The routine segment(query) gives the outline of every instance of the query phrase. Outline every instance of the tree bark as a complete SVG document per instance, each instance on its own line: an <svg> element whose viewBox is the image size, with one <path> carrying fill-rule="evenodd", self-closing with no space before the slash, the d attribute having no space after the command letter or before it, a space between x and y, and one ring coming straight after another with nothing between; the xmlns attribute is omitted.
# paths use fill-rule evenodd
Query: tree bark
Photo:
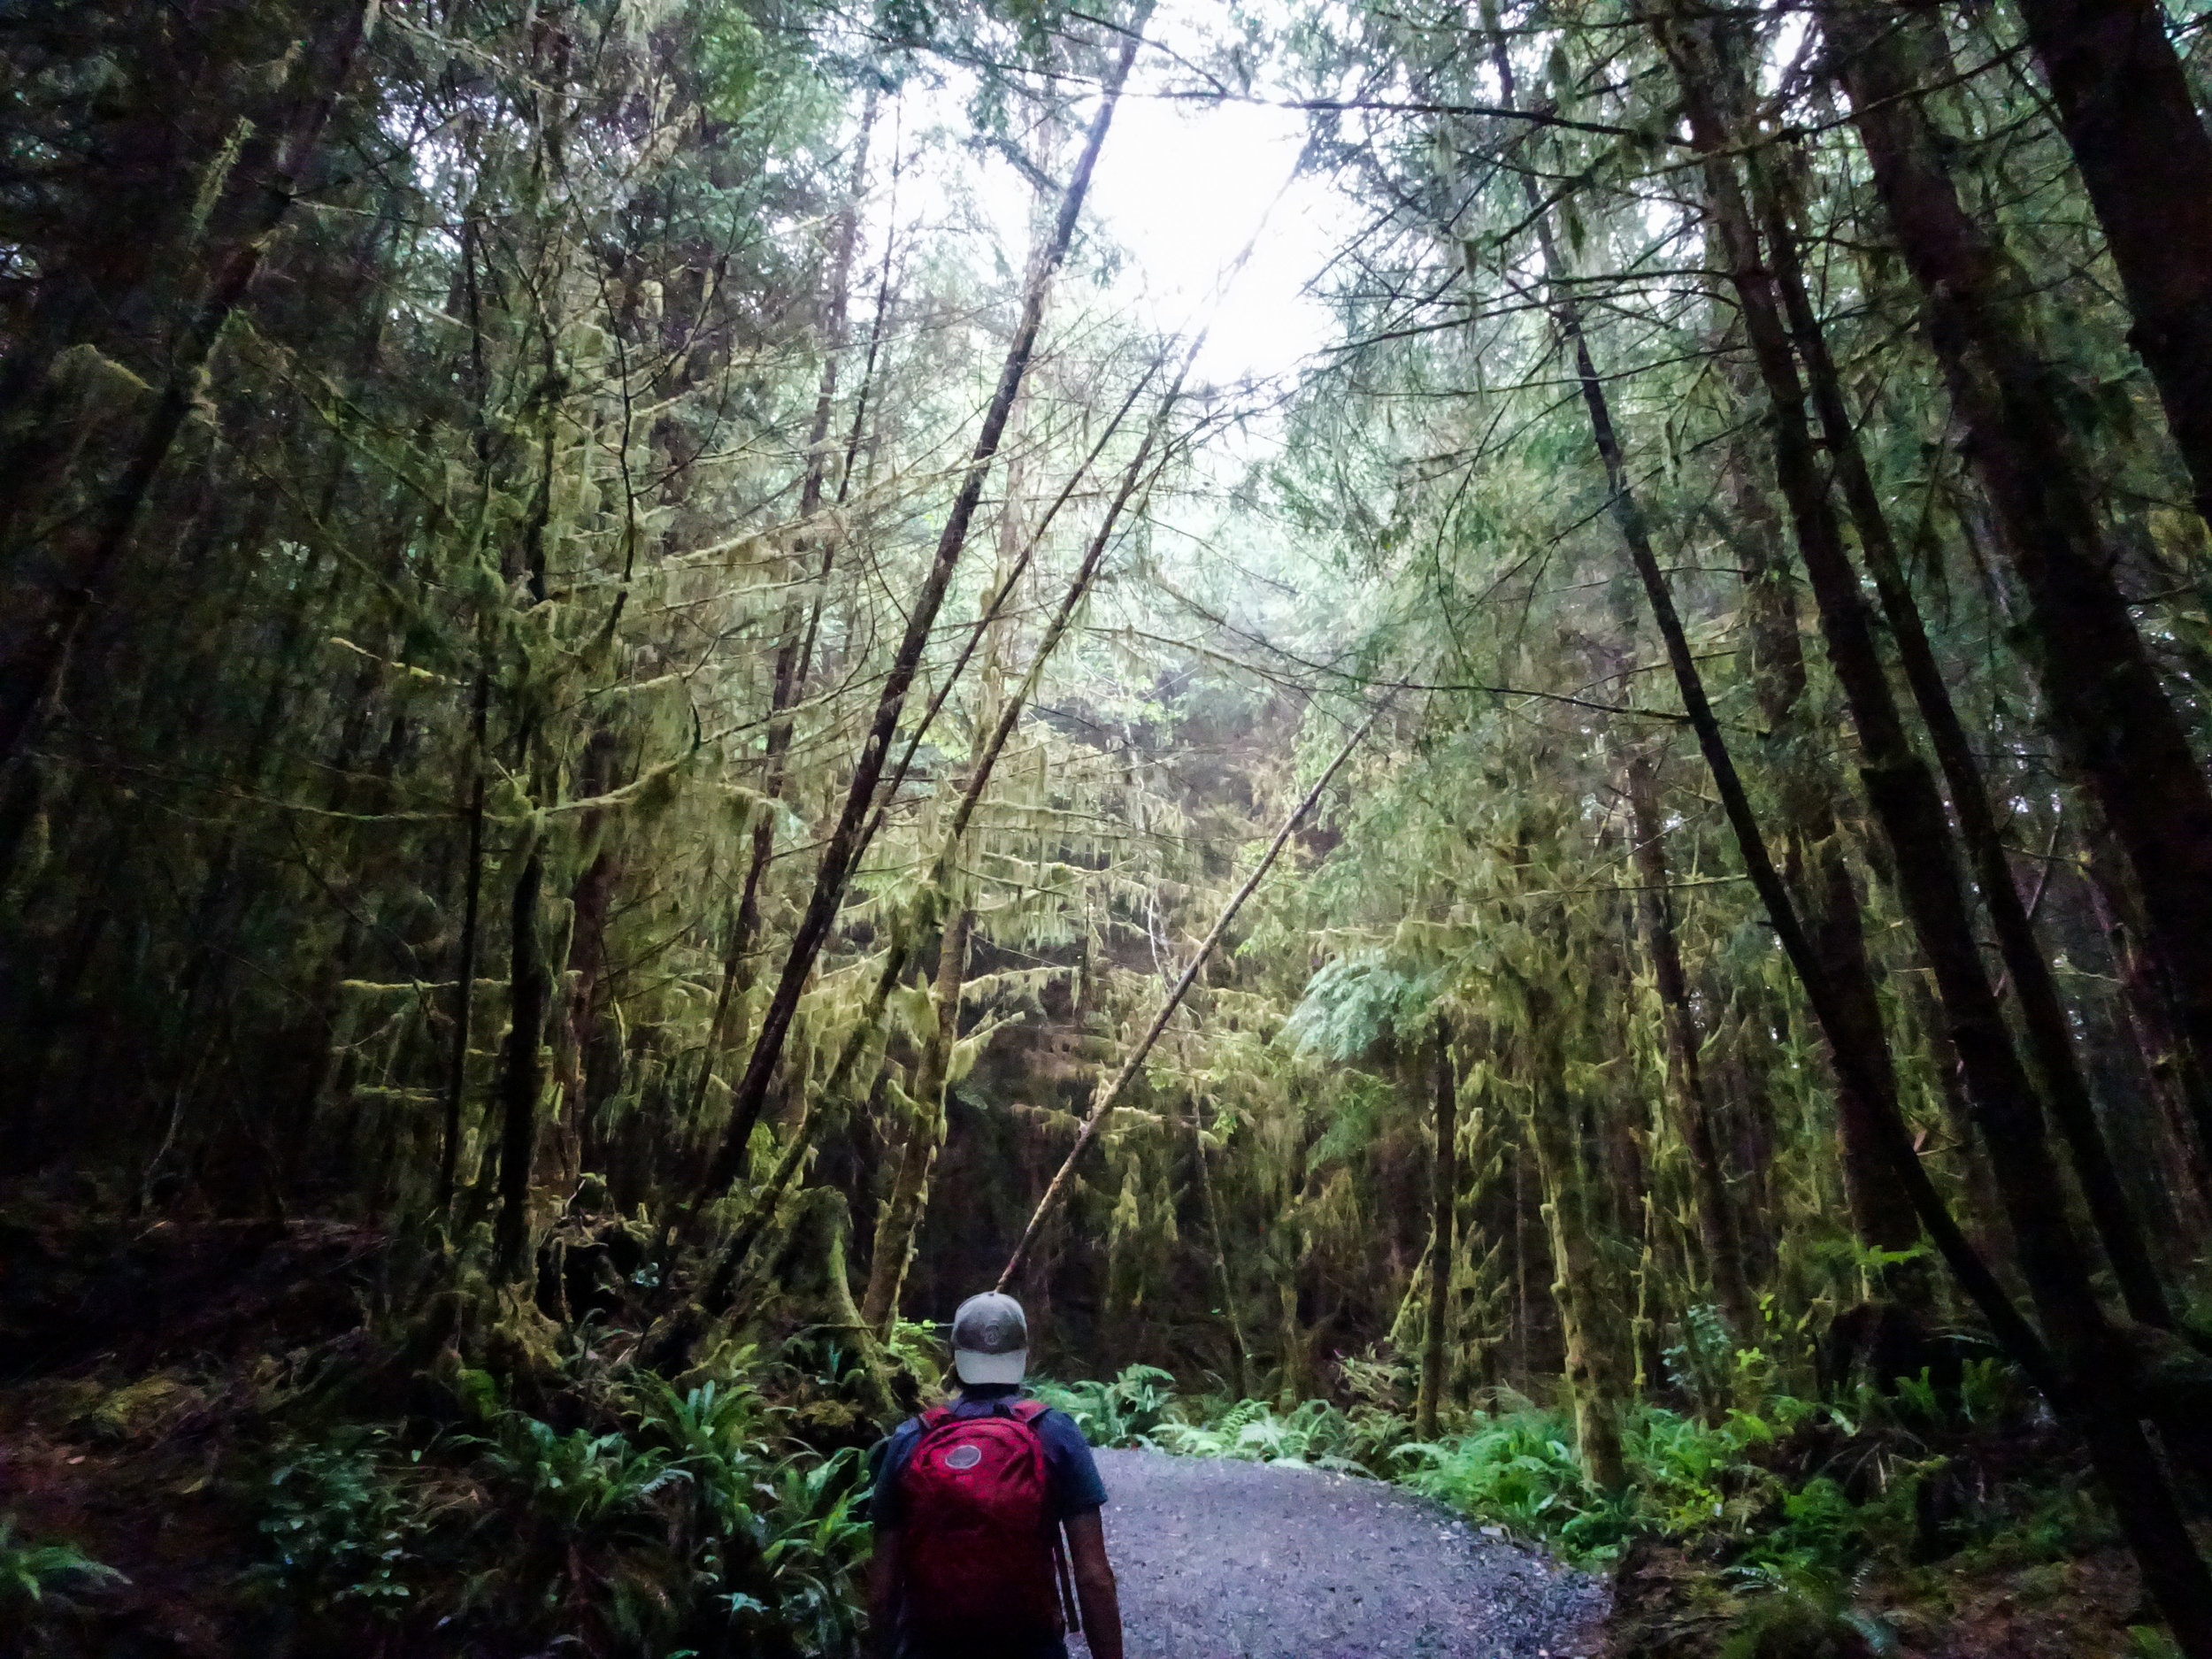
<svg viewBox="0 0 2212 1659"><path fill-rule="evenodd" d="M1991 234L1962 207L1944 161L1944 141L1918 102L1919 73L1895 12L1853 0L1824 0L1819 16L1901 252L1924 296L1924 327L1970 438L1969 450L2026 599L2027 649L2046 703L2046 721L2070 767L2095 796L2143 898L2149 946L2176 1000L2177 1025L2200 1064L2212 1055L2212 794L2116 581L2087 480L2054 399L2050 369L2035 353L2019 297L2027 287Z"/></svg>
<svg viewBox="0 0 2212 1659"><path fill-rule="evenodd" d="M2156 0L2021 0L2018 9L2116 267L2134 324L2128 339L2152 373L2176 443L2193 480L2198 512L2212 522L2212 145Z"/></svg>
<svg viewBox="0 0 2212 1659"><path fill-rule="evenodd" d="M1457 1079L1444 1026L1440 1019L1432 1041L1433 1148L1432 1164L1432 1234L1416 1432L1420 1440L1437 1439L1451 1333L1449 1296L1452 1269L1455 1258L1457 1102Z"/></svg>
<svg viewBox="0 0 2212 1659"><path fill-rule="evenodd" d="M811 896L792 939L780 975L738 1085L724 1140L694 1198L682 1229L687 1233L705 1202L733 1181L743 1167L751 1131L759 1118L802 995L835 919L904 703L961 553L1012 407L1034 349L1047 290L1071 243L1122 86L1138 49L1144 12L1125 38L1062 203L1052 242L1027 287L1024 309L960 487L945 521L929 571L909 611L908 625L880 687L878 703L841 815L821 854Z"/></svg>
<svg viewBox="0 0 2212 1659"><path fill-rule="evenodd" d="M911 1113L892 1188L879 1213L870 1262L870 1275L861 1309L862 1320L874 1332L887 1336L897 1317L899 1297L927 1206L932 1172L945 1135L948 1070L957 1025L972 915L965 906L956 908L945 924L933 991L934 1022L924 1045L911 1095Z"/></svg>
<svg viewBox="0 0 2212 1659"><path fill-rule="evenodd" d="M1627 788L1632 823L1632 864L1638 877L1636 909L1650 958L1661 1008L1666 1061L1665 1094L1673 1124L1688 1159L1698 1231L1717 1303L1739 1343L1755 1344L1759 1332L1757 1310L1746 1278L1742 1246L1713 1124L1713 1106L1701 1060L1702 1039L1691 1001L1675 924L1655 765L1648 753L1637 752L1627 764Z"/></svg>

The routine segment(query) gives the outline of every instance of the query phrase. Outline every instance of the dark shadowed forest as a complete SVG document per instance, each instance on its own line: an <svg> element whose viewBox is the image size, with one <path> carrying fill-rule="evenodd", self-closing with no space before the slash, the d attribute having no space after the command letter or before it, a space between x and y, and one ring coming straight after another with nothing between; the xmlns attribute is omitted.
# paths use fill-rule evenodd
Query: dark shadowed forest
<svg viewBox="0 0 2212 1659"><path fill-rule="evenodd" d="M1594 1582L1613 1659L2212 1655L2212 9L2187 0L0 0L0 1645L54 1655L840 1655L864 1652L868 1448L946 1384L943 1321L995 1283L1025 1302L1040 1388L1102 1447L1325 1469L1394 1483Z"/></svg>

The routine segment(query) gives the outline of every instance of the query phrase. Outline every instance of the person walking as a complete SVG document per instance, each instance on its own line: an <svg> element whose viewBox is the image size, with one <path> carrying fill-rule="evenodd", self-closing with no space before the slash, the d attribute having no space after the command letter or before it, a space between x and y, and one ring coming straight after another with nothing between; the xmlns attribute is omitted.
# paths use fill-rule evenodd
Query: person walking
<svg viewBox="0 0 2212 1659"><path fill-rule="evenodd" d="M1065 1632L1078 1622L1094 1659L1124 1659L1117 1586L1105 1549L1101 1509L1108 1499L1090 1448L1072 1419L1023 1393L1028 1346L1025 1316L1015 1298L987 1293L968 1298L956 1311L950 1336L960 1387L954 1399L902 1424L887 1441L869 1503L875 1540L868 1581L872 1651L876 1659L1066 1659Z"/></svg>

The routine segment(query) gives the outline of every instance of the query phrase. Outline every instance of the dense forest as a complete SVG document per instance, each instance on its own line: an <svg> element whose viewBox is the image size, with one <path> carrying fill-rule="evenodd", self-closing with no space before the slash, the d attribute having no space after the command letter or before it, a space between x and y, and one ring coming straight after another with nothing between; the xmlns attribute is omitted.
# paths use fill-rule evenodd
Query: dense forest
<svg viewBox="0 0 2212 1659"><path fill-rule="evenodd" d="M1028 1306L1045 1386L1099 1442L1363 1471L1610 1579L1617 1655L2212 1653L2212 14L2193 0L0 0L0 1603L27 1650L72 1655L855 1653L867 1448L941 1385L941 1325L961 1296L1001 1283ZM1164 310L1094 196L1135 110L1188 114L1187 174L1205 175L1210 111L1269 111L1294 135L1210 287ZM1286 213L1326 253L1289 277L1324 326L1282 373L1214 349Z"/></svg>

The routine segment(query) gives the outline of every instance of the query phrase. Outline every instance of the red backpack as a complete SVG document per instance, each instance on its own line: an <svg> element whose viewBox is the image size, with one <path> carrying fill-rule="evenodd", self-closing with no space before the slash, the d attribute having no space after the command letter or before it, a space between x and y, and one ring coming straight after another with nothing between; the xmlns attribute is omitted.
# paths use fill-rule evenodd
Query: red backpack
<svg viewBox="0 0 2212 1659"><path fill-rule="evenodd" d="M1063 1631L1058 1529L1050 1512L1047 1460L1034 1422L1048 1409L1040 1401L1007 1402L1008 1415L956 1417L944 1406L922 1415L923 1432L901 1477L906 1508L903 1583L908 1617L918 1630L971 1644L976 1637Z"/></svg>

